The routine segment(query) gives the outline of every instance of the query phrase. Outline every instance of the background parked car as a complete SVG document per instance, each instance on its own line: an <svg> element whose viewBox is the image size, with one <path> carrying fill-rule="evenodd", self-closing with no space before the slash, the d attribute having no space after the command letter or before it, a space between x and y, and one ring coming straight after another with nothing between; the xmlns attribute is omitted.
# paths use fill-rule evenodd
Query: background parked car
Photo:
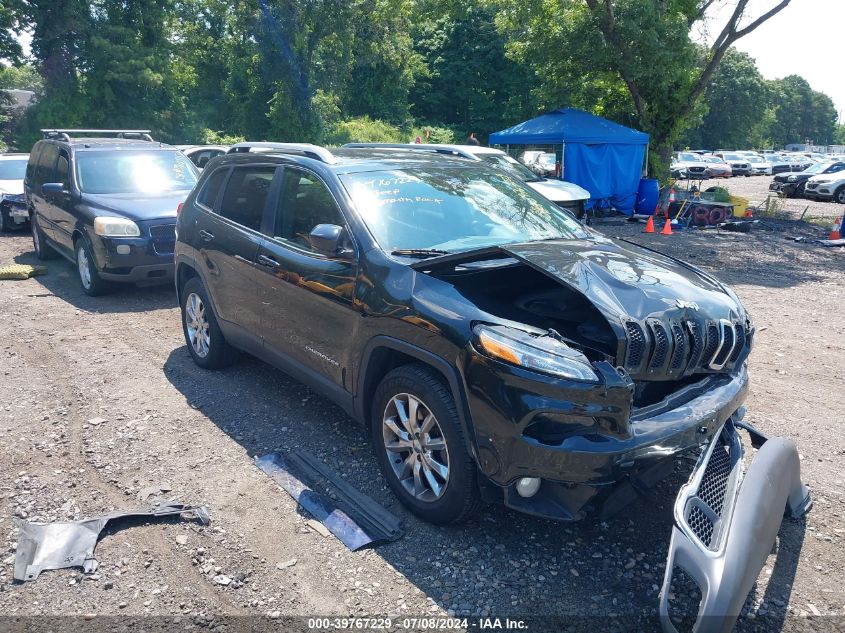
<svg viewBox="0 0 845 633"><path fill-rule="evenodd" d="M836 173L828 174L818 174L810 177L807 181L805 186L804 195L807 198L825 201L834 201L845 205L845 170Z"/></svg>
<svg viewBox="0 0 845 633"><path fill-rule="evenodd" d="M176 147L185 154L198 169L202 170L211 159L217 156L224 154L228 151L229 147L221 145L177 145Z"/></svg>
<svg viewBox="0 0 845 633"><path fill-rule="evenodd" d="M28 214L23 193L23 183L29 154L21 153L8 153L0 155L0 232L23 226L28 222Z"/></svg>
<svg viewBox="0 0 845 633"><path fill-rule="evenodd" d="M733 176L752 176L752 171L751 165L747 158L747 157L734 152L722 152L715 155L721 158L730 165Z"/></svg>
<svg viewBox="0 0 845 633"><path fill-rule="evenodd" d="M77 134L104 134L95 130L43 130L45 138L34 145L27 167L24 188L30 214L34 249L39 259L49 259L59 254L76 263L82 290L93 297L112 290L112 282L160 283L172 278L177 210L197 181L197 170L187 157L174 147L149 141L148 131L122 131L123 138L94 138Z"/></svg>
<svg viewBox="0 0 845 633"><path fill-rule="evenodd" d="M763 156L749 153L745 155L751 167L752 173L754 175L772 175L772 166L767 162Z"/></svg>
<svg viewBox="0 0 845 633"><path fill-rule="evenodd" d="M807 181L813 176L820 174L829 174L841 171L845 168L845 162L839 161L813 164L802 172L795 173L789 172L776 175L769 187L770 190L783 192L787 197L798 197L803 195Z"/></svg>
<svg viewBox="0 0 845 633"><path fill-rule="evenodd" d="M673 177L678 178L686 178L702 180L709 177L707 169L709 165L699 154L691 152L679 152L675 156L671 166L671 172Z"/></svg>
<svg viewBox="0 0 845 633"><path fill-rule="evenodd" d="M792 164L789 160L778 154L766 153L764 157L771 167L771 173L776 174L784 172L792 172Z"/></svg>
<svg viewBox="0 0 845 633"><path fill-rule="evenodd" d="M556 155L553 153L542 153L536 157L532 163L528 165L531 170L541 177L554 177L556 174Z"/></svg>
<svg viewBox="0 0 845 633"><path fill-rule="evenodd" d="M731 166L720 157L713 155L706 155L701 157L708 165L706 172L709 177L714 178L728 178L733 175Z"/></svg>

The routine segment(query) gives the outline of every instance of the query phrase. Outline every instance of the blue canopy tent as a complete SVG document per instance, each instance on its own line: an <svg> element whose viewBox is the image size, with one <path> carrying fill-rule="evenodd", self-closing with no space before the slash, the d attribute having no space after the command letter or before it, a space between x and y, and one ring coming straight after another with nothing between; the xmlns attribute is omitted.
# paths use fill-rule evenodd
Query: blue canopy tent
<svg viewBox="0 0 845 633"><path fill-rule="evenodd" d="M627 215L632 215L649 141L649 135L578 109L564 108L537 117L490 135L490 145L505 146L507 152L512 146L527 145L535 146L552 145L559 149L563 160L563 179L587 189L591 195L588 207L613 207Z"/></svg>

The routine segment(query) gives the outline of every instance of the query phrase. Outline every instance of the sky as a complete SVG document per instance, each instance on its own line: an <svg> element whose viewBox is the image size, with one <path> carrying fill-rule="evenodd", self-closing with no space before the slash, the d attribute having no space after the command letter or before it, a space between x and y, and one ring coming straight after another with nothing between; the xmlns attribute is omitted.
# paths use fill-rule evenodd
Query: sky
<svg viewBox="0 0 845 633"><path fill-rule="evenodd" d="M740 50L746 52L754 58L761 73L766 79L775 79L794 74L804 77L814 90L823 92L832 98L840 115L840 122L845 123L845 85L843 67L842 37L845 24L845 0L792 0L787 7L733 45ZM736 0L717 0L697 38L705 40L716 36L735 7ZM744 24L776 5L779 0L750 0ZM30 36L24 33L20 39L28 54Z"/></svg>
<svg viewBox="0 0 845 633"><path fill-rule="evenodd" d="M804 77L814 90L825 93L832 98L840 115L840 122L845 122L845 70L842 65L845 60L842 50L843 27L845 23L845 0L792 0L787 7L734 44L736 48L747 53L754 58L761 73L766 79L775 79L794 74ZM710 37L715 37L733 11L735 0L720 0L719 5L710 11L711 17L707 24ZM753 19L779 3L775 0L750 0L747 14ZM740 24L745 24L750 20L746 19Z"/></svg>

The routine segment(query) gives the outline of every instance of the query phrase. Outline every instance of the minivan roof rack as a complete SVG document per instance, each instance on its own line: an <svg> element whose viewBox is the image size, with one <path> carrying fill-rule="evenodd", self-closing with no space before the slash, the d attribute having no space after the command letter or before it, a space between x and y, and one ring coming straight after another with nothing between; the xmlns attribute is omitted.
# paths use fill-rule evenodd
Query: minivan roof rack
<svg viewBox="0 0 845 633"><path fill-rule="evenodd" d="M244 153L256 150L263 150L269 152L305 156L329 164L333 164L337 162L336 157L328 149L313 144L303 143L285 143L260 141L262 142L242 142L234 144L226 153Z"/></svg>
<svg viewBox="0 0 845 633"><path fill-rule="evenodd" d="M423 151L443 154L478 160L478 157L466 150L451 145L439 144L427 144L415 143L411 144L391 143L347 143L341 147L346 148L371 149L391 149L411 151Z"/></svg>
<svg viewBox="0 0 845 633"><path fill-rule="evenodd" d="M93 134L102 135L116 135L117 138L136 138L147 141L153 142L149 129L63 129L53 128L51 129L41 129L44 138L47 139L57 138L61 140L68 141L74 136L88 136Z"/></svg>

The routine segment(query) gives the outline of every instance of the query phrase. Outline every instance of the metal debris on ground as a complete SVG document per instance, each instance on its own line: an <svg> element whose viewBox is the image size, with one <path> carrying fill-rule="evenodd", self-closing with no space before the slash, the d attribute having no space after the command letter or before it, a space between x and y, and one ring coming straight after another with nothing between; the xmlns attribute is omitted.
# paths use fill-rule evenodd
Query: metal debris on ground
<svg viewBox="0 0 845 633"><path fill-rule="evenodd" d="M93 554L100 535L108 522L131 517L146 517L157 518L176 515L186 515L185 518L195 518L206 526L210 521L208 510L203 506L190 506L178 503L168 503L152 507L128 511L119 511L97 518L74 522L32 523L19 519L14 520L20 529L14 567L14 579L20 581L36 580L41 572L45 570L79 567L87 574L94 573L99 565Z"/></svg>
<svg viewBox="0 0 845 633"><path fill-rule="evenodd" d="M373 542L397 540L403 533L400 521L380 505L343 480L340 475L305 450L283 454L276 452L254 458L256 466L282 487L301 506L319 522L309 522L309 526L321 533L326 528L351 550L356 550Z"/></svg>
<svg viewBox="0 0 845 633"><path fill-rule="evenodd" d="M34 276L45 274L47 270L46 266L38 265L12 264L14 265L0 266L0 280L24 280Z"/></svg>

